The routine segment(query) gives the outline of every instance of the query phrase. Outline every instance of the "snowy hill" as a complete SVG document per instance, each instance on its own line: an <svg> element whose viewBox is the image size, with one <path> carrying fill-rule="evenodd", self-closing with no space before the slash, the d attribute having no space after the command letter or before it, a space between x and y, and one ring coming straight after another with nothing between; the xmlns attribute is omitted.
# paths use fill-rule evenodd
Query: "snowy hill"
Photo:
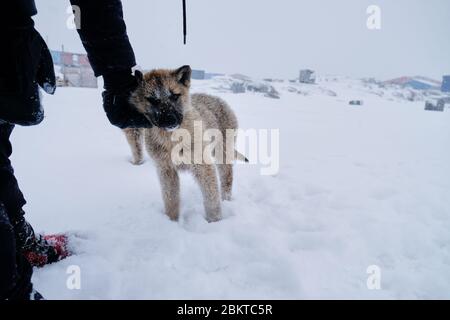
<svg viewBox="0 0 450 320"><path fill-rule="evenodd" d="M217 77L207 81L197 81L197 86L199 90L221 93L236 92L235 88L242 88L247 92L258 92L263 94L267 97L273 97L266 95L274 90L277 93L275 98L279 98L280 94L286 93L296 93L305 96L324 96L335 97L337 101L347 101L344 99L369 97L378 96L388 101L405 102L412 102L429 100L434 102L441 98L450 97L450 95L435 89L423 90L419 90L394 84L390 84L372 79L355 79L347 77L329 75L319 77L317 83L313 85L309 84L302 84L297 81L287 80L276 80L272 81L256 80L240 75Z"/></svg>
<svg viewBox="0 0 450 320"><path fill-rule="evenodd" d="M189 175L183 175L181 181L182 201L181 205L182 217L179 223L170 222L164 215L158 179L151 160L138 168L128 163L130 152L122 132L108 124L101 106L100 90L60 88L55 96L45 98L46 120L40 127L16 128L13 137L15 147L13 161L20 184L28 200L27 216L37 230L46 232L73 231L84 236L73 243L78 255L35 272L34 284L48 299L113 299L182 298L187 299L258 298L450 298L450 112L425 112L423 100L433 93L416 93L412 99L408 89L390 87L384 88L375 83L340 77L320 78L318 85L304 85L287 81L266 83L279 92L279 99L270 99L262 92L232 93L231 84L238 80L231 77L221 77L206 81L193 81L193 91L215 93L228 101L238 115L241 128L280 129L280 172L274 176L260 176L259 166L237 164L233 202L224 204L225 220L211 225L204 220L200 190ZM72 265L81 267L81 290L67 290L67 268ZM381 290L368 290L366 269L375 264L381 269ZM352 99L364 99L364 106L348 106Z"/></svg>

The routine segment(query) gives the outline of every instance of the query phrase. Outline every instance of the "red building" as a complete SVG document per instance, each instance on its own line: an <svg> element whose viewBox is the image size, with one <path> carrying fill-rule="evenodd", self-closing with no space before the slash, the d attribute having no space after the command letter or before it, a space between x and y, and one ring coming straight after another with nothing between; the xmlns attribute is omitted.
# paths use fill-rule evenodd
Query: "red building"
<svg viewBox="0 0 450 320"><path fill-rule="evenodd" d="M81 54L59 51L51 51L54 64L59 67L59 72L56 76L63 79L58 79L58 84L61 86L78 87L97 88L98 86L97 80L92 69L86 54Z"/></svg>

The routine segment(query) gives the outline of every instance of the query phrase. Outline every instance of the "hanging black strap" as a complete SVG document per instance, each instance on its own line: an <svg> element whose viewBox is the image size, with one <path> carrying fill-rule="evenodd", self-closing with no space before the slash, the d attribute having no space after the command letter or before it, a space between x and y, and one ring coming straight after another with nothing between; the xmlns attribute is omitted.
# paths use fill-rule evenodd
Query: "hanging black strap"
<svg viewBox="0 0 450 320"><path fill-rule="evenodd" d="M186 19L187 21L186 14L186 0L183 0L183 42L186 46L187 30L187 24Z"/></svg>

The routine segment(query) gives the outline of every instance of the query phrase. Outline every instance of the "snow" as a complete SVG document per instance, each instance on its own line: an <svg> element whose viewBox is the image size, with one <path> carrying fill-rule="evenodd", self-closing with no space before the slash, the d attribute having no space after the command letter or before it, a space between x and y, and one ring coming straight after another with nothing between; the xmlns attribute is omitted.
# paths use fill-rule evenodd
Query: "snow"
<svg viewBox="0 0 450 320"><path fill-rule="evenodd" d="M49 233L69 231L78 235L72 244L77 254L63 261L35 271L33 279L36 288L48 299L237 299L382 298L395 299L450 298L450 112L425 112L423 103L392 97L388 89L370 88L359 80L342 78L313 85L293 83L270 83L281 93L281 100L269 99L258 93L233 94L222 89L223 78L193 82L194 90L221 95L237 113L241 128L280 129L280 172L273 176L260 176L260 166L237 164L235 172L234 201L224 203L225 220L209 225L203 218L202 198L198 187L188 174L182 175L182 219L176 224L165 217L157 176L151 160L138 168L129 164L130 151L122 133L108 123L101 106L100 89L58 88L55 96L45 98L46 119L42 125L30 128L16 128L13 137L14 148L13 162L19 182L28 200L27 217L37 230ZM366 284L369 275L365 272L370 265L379 266L381 273L381 290L369 290ZM81 269L81 290L69 290L66 285L68 268L74 265ZM364 100L364 106L349 106L348 102L354 99Z"/></svg>

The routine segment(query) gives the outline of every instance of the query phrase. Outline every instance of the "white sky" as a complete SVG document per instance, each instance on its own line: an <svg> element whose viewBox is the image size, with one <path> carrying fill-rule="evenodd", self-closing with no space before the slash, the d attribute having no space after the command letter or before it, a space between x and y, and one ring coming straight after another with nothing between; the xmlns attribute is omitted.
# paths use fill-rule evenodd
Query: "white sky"
<svg viewBox="0 0 450 320"><path fill-rule="evenodd" d="M124 0L123 4L129 37L134 48L138 64L144 68L163 67L177 67L185 64L212 72L234 73L238 72L258 77L272 77L295 78L300 68L312 68L323 74L336 74L363 77L372 76L383 79L406 75L422 75L440 79L443 74L450 74L450 0L233 0L188 0L188 46L182 46L182 11L181 0ZM67 51L84 52L76 32L66 28L66 21L69 16L66 11L69 1L53 0L36 0L39 12L35 19L37 28L48 41L51 49L59 49L63 43ZM371 3L381 7L381 30L368 30L366 26L366 9Z"/></svg>

